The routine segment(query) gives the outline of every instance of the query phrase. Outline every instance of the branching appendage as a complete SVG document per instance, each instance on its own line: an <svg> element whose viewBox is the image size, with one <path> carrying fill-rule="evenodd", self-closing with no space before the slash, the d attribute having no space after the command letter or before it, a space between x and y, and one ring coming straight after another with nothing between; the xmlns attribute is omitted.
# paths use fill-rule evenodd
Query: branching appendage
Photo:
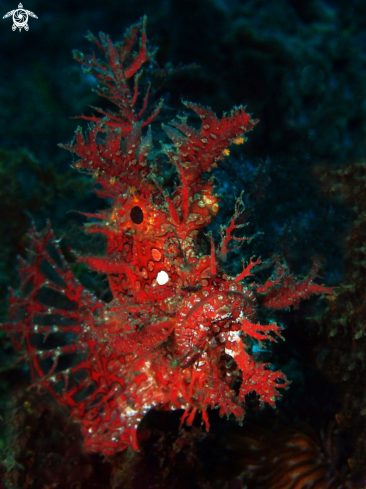
<svg viewBox="0 0 366 489"><path fill-rule="evenodd" d="M221 258L225 260L227 253L239 249L245 241L250 242L254 237L237 237L232 234L236 229L240 229L245 227L248 223L241 223L237 224L237 220L242 216L245 210L245 205L243 201L243 190L239 197L236 201L235 206L235 212L233 218L227 226L221 226L220 231L221 238L220 249L219 253ZM240 244L229 249L229 242L234 241L241 243Z"/></svg>

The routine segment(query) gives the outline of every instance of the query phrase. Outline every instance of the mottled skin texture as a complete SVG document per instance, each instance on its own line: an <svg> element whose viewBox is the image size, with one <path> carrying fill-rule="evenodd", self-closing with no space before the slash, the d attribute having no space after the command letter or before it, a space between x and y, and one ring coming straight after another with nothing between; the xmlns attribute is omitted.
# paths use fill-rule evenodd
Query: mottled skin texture
<svg viewBox="0 0 366 489"><path fill-rule="evenodd" d="M211 252L205 255L199 244L198 233L205 228L218 213L219 203L211 180L201 178L229 153L228 146L245 142L244 136L256 123L240 106L220 119L209 109L190 103L184 104L199 116L201 123L198 129L188 125L185 117L163 128L172 143L165 143L159 153L154 152L150 125L163 105L160 101L145 119L153 89L140 98L138 85L142 65L153 56L146 48L145 20L127 30L124 42L115 45L102 33L98 39L91 36L105 60L76 53L75 57L98 82L97 92L117 105L118 110L112 113L97 109L99 116L87 117L92 123L86 136L78 129L73 143L64 147L79 157L74 167L92 172L98 185L97 194L111 202L110 209L89 216L86 232L105 234L107 241L106 256L88 256L78 258L93 270L107 275L113 301L106 303L95 297L78 283L64 259L50 228L40 232L32 228L29 258L20 265L22 284L20 292L11 296L10 322L4 327L30 364L35 384L48 388L60 402L69 406L71 415L81 425L86 449L110 455L131 445L138 450L137 427L143 416L152 408L167 410L184 409L182 420L192 423L196 413L200 412L208 430L209 426L207 409L217 407L222 415L232 414L241 420L244 416L243 403L246 394L255 390L262 401L274 406L280 390L288 386L284 374L254 360L249 351L247 340L260 342L280 337L280 327L275 324L261 325L256 322L258 304L272 308L286 308L313 294L331 293L330 289L313 283L317 268L305 279L296 281L279 262L271 277L263 284L248 283L254 268L262 262L250 260L238 277L228 277L221 265L226 254L247 238L238 238L239 218L244 208L239 198L233 219L222 232L220 245L216 247L211 237ZM163 158L175 166L180 183L169 193L161 187L164 175L158 162ZM140 31L141 37L139 48L134 55L131 50Z"/></svg>

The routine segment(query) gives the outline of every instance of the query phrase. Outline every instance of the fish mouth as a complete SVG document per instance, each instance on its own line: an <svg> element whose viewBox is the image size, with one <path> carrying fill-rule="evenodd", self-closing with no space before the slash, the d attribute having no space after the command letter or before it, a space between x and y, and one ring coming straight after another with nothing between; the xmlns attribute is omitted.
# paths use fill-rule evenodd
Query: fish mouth
<svg viewBox="0 0 366 489"><path fill-rule="evenodd" d="M211 301L220 296L232 297L233 296L239 298L244 302L245 301L251 305L254 312L256 308L256 303L251 296L244 292L228 290L219 290L213 292L206 297L203 298L191 307L188 313L180 325L180 331L184 330L185 326L192 316L202 309L205 305L210 304ZM205 348L199 348L198 344L195 348L192 344L188 351L183 357L179 365L183 369L187 368L195 363L201 355ZM240 322L239 318L233 318L233 311L222 311L222 314L218 314L217 318L211 321L211 325L222 323L232 319L235 322ZM243 316L243 308L240 309L239 317ZM219 313L220 306L217 309ZM226 330L229 331L231 326L232 325Z"/></svg>

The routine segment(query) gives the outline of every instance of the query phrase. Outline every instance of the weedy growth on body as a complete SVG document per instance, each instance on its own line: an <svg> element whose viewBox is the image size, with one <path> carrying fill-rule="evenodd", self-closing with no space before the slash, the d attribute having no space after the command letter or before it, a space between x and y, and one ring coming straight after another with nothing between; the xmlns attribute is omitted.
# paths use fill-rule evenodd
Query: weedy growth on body
<svg viewBox="0 0 366 489"><path fill-rule="evenodd" d="M50 226L40 232L31 227L28 259L20 263L21 289L10 297L10 319L5 328L30 365L34 383L48 389L63 404L69 407L71 417L80 424L87 450L110 455L131 445L138 450L137 428L141 419L151 409L169 410L184 409L182 421L191 424L199 411L209 430L207 408L219 408L221 415L233 415L240 419L244 417L243 402L246 395L254 390L262 402L274 406L280 390L288 386L285 375L253 359L248 345L281 338L281 327L273 323L263 325L256 322L257 306L275 309L298 307L300 300L315 294L332 293L331 289L313 282L317 269L315 265L307 278L297 281L279 261L272 274L264 284L248 282L261 260L250 260L236 277L229 277L222 266L224 257L248 238L237 237L243 205L239 198L232 220L222 232L219 247L211 240L211 252L207 254L200 248L198 234L218 215L219 203L213 187L213 179L202 177L229 153L229 145L244 143L245 135L257 123L239 106L220 119L208 108L189 102L183 102L187 109L200 117L200 128L190 126L185 117L162 126L170 141L158 151L153 145L151 124L163 106L162 100L152 106L153 90L149 84L145 93L140 93L139 85L143 65L147 66L146 75L157 76L164 72L147 64L155 54L146 46L145 19L128 30L122 43L113 44L107 35L88 36L100 51L101 58L76 52L75 57L85 71L97 79L97 93L117 106L114 111L95 109L97 115L86 117L91 123L86 135L78 127L73 143L63 146L78 157L75 168L92 173L97 184L97 194L113 203L110 208L88 216L86 232L104 234L108 243L105 256L84 256L79 259L94 271L106 274L113 297L108 304L97 298L77 281L64 258ZM163 188L163 170L160 162L164 159L174 165L180 183L170 192ZM137 53L132 49L138 43Z"/></svg>

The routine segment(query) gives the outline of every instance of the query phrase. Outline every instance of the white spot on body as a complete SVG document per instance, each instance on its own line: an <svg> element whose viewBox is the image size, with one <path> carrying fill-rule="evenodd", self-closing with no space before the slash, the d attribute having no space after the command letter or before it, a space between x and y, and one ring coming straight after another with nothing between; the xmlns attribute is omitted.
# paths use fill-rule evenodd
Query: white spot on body
<svg viewBox="0 0 366 489"><path fill-rule="evenodd" d="M159 285L165 285L169 280L169 275L164 270L160 270L157 275L156 280Z"/></svg>

